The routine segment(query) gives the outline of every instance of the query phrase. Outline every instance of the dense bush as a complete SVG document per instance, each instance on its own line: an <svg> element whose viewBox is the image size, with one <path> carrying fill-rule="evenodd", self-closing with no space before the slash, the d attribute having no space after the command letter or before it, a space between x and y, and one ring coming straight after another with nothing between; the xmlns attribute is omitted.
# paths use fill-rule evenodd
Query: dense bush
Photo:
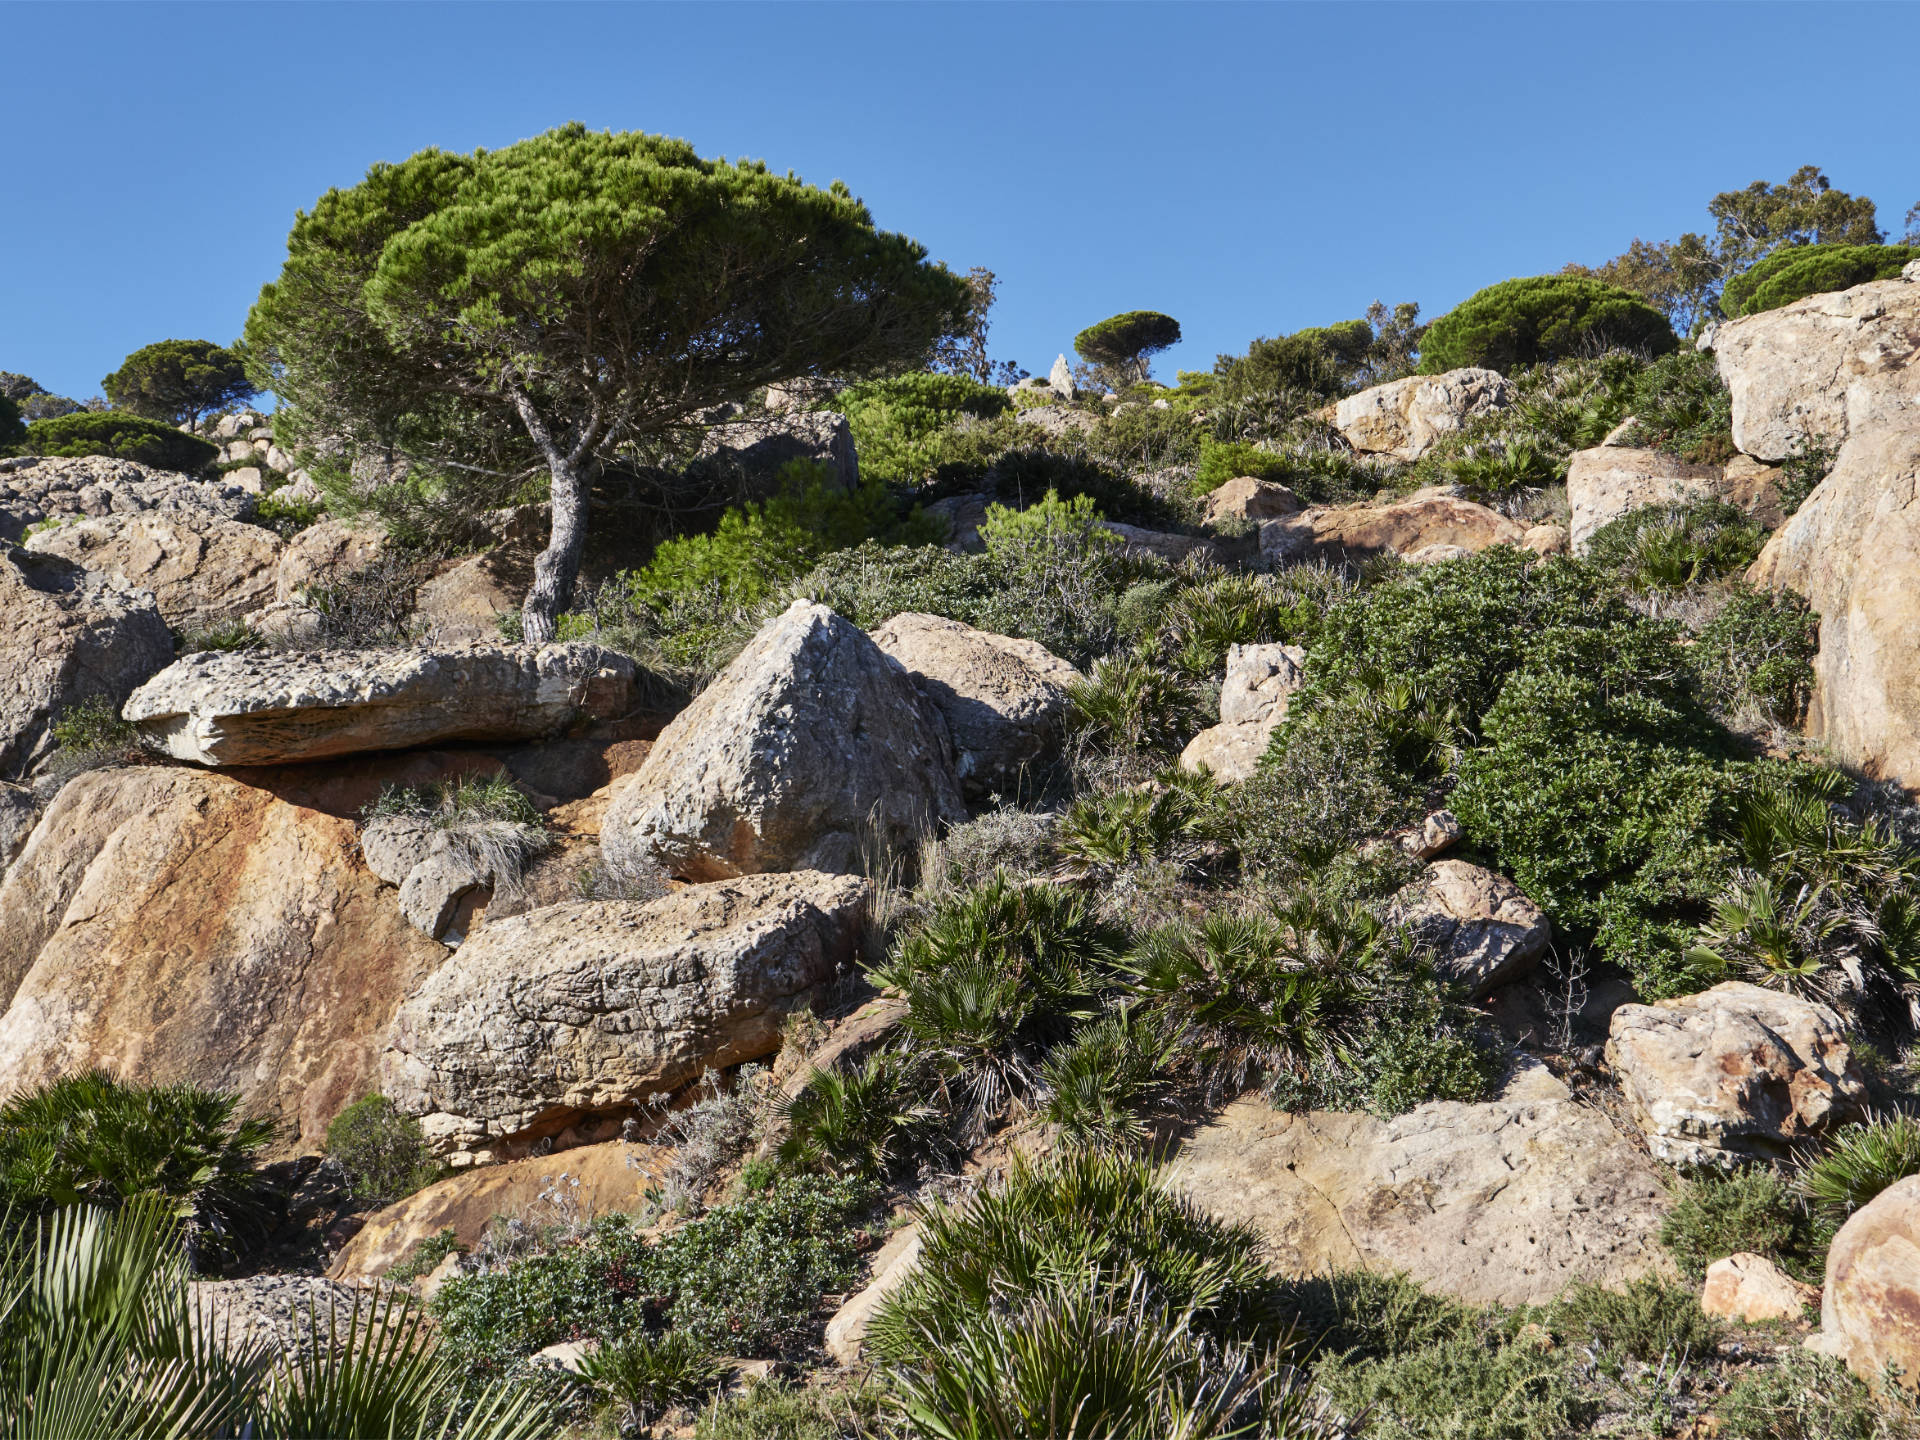
<svg viewBox="0 0 1920 1440"><path fill-rule="evenodd" d="M82 411L58 417L35 421L28 428L27 448L34 454L59 457L102 456L130 460L160 469L196 473L213 463L219 451L200 437L186 434L164 423L117 411Z"/></svg>
<svg viewBox="0 0 1920 1440"><path fill-rule="evenodd" d="M1589 355L1616 348L1658 355L1673 351L1678 344L1666 319L1634 294L1603 282L1578 276L1553 275L1509 280L1482 289L1428 326L1422 343L1420 371L1431 374L1468 366L1481 366L1505 372L1518 366Z"/></svg>
<svg viewBox="0 0 1920 1440"><path fill-rule="evenodd" d="M7 453L24 443L27 437L27 431L16 403L4 395L0 395L0 454Z"/></svg>
<svg viewBox="0 0 1920 1440"><path fill-rule="evenodd" d="M875 479L892 484L916 484L928 478L944 455L943 447L930 442L963 417L987 421L1012 409L1005 391L957 375L918 373L856 385L842 392L833 404L846 416L857 451L863 480Z"/></svg>
<svg viewBox="0 0 1920 1440"><path fill-rule="evenodd" d="M1242 476L1285 481L1291 469L1286 457L1253 444L1235 441L1219 442L1203 440L1193 486L1196 493L1210 493L1228 481Z"/></svg>
<svg viewBox="0 0 1920 1440"><path fill-rule="evenodd" d="M1695 463L1722 463L1732 458L1731 397L1711 353L1685 347L1648 363L1633 382L1627 406L1636 422L1628 438L1636 445L1663 450Z"/></svg>
<svg viewBox="0 0 1920 1440"><path fill-rule="evenodd" d="M1781 246L1756 264L1726 281L1721 298L1721 309L1730 319L1776 309L1812 294L1844 290L1871 281L1897 279L1905 265L1920 257L1920 245L1865 245L1813 244Z"/></svg>
<svg viewBox="0 0 1920 1440"><path fill-rule="evenodd" d="M415 1192L438 1178L441 1168L434 1162L417 1118L401 1114L385 1095L373 1094L345 1108L329 1123L325 1143L329 1157L339 1165L354 1198L370 1205L385 1205Z"/></svg>
<svg viewBox="0 0 1920 1440"><path fill-rule="evenodd" d="M1702 680L1702 697L1723 716L1736 717L1748 706L1773 723L1789 726L1799 721L1815 681L1812 662L1818 650L1818 619L1803 598L1787 590L1768 591L1736 584L1720 610L1698 633L1690 657Z"/></svg>
<svg viewBox="0 0 1920 1440"><path fill-rule="evenodd" d="M1796 1346L1786 1349L1774 1365L1752 1369L1741 1376L1714 1408L1729 1440L1904 1440L1920 1431L1920 1407L1895 1387L1876 1387L1852 1375L1842 1362Z"/></svg>
<svg viewBox="0 0 1920 1440"><path fill-rule="evenodd" d="M1823 1154L1807 1163L1799 1177L1799 1191L1837 1222L1862 1207L1890 1185L1920 1172L1920 1118L1898 1114L1839 1131Z"/></svg>
<svg viewBox="0 0 1920 1440"><path fill-rule="evenodd" d="M1747 569L1764 543L1765 531L1740 509L1717 499L1700 499L1685 503L1643 505L1598 528L1588 540L1587 559L1613 574L1627 589L1638 592L1678 590Z"/></svg>
<svg viewBox="0 0 1920 1440"><path fill-rule="evenodd" d="M1676 1184L1671 1205L1661 1224L1660 1239L1688 1281L1698 1284L1712 1262L1741 1251L1763 1255L1797 1277L1818 1282L1826 1248L1811 1215L1791 1184L1772 1169L1760 1165L1725 1174L1709 1172L1692 1176Z"/></svg>

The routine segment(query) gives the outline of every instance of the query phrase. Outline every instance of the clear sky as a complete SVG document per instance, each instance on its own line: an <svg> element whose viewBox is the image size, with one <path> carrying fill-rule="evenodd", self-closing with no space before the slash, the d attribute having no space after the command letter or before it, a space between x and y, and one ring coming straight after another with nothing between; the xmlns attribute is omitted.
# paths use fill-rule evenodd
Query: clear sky
<svg viewBox="0 0 1920 1440"><path fill-rule="evenodd" d="M684 136L705 154L751 155L817 183L844 178L885 227L914 235L956 269L985 264L1001 279L990 344L995 354L1042 372L1080 327L1119 310L1154 307L1180 318L1187 340L1158 363L1164 378L1262 336L1354 316L1373 299L1419 301L1430 318L1488 282L1608 258L1632 240L1706 228L1709 195L1817 162L1840 188L1873 196L1891 233L1920 194L1920 5L977 4L0 4L9 163L0 201L0 366L84 398L130 349L163 337L235 338L260 285L276 273L293 213L324 191L424 147L497 147L568 120Z"/></svg>

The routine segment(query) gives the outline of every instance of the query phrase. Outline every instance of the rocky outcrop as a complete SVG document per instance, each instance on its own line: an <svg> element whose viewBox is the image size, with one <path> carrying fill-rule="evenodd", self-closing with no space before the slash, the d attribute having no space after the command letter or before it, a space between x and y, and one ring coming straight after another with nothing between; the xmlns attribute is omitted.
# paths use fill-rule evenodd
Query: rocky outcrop
<svg viewBox="0 0 1920 1440"><path fill-rule="evenodd" d="M372 1298L357 1286L312 1275L262 1275L242 1279L194 1281L188 1287L197 1330L232 1356L263 1354L269 1364L295 1364L334 1343L328 1327L335 1323L343 1335L358 1302L364 1326L371 1322L366 1307Z"/></svg>
<svg viewBox="0 0 1920 1440"><path fill-rule="evenodd" d="M1205 509L1207 523L1214 525L1230 520L1255 522L1280 518L1297 513L1305 507L1293 490L1278 482L1250 477L1237 477L1226 482L1208 494Z"/></svg>
<svg viewBox="0 0 1920 1440"><path fill-rule="evenodd" d="M5 870L24 845L38 816L38 803L28 787L0 784L0 877L4 877Z"/></svg>
<svg viewBox="0 0 1920 1440"><path fill-rule="evenodd" d="M569 1128L588 1116L630 1113L653 1095L678 1089L708 1069L729 1067L773 1052L785 1014L801 1007L854 956L870 893L864 879L807 872L751 876L683 889L653 902L570 902L487 924L399 1007L382 1067L382 1088L403 1110L420 1116L430 1139L444 1152L486 1159Z"/></svg>
<svg viewBox="0 0 1920 1440"><path fill-rule="evenodd" d="M1214 540L1204 537L1152 530L1116 522L1101 521L1100 528L1120 541L1124 552L1132 555L1160 559L1175 565L1194 558L1215 563L1219 562L1222 552Z"/></svg>
<svg viewBox="0 0 1920 1440"><path fill-rule="evenodd" d="M23 776L54 747L49 727L66 711L96 697L117 708L137 685L169 663L173 650L172 638L151 595L55 556L38 554L0 543L0 676L0 778Z"/></svg>
<svg viewBox="0 0 1920 1440"><path fill-rule="evenodd" d="M851 1367L860 1360L868 1327L879 1303L906 1281L918 1263L922 1247L921 1233L918 1224L909 1224L894 1232L876 1254L871 1265L869 1283L845 1302L828 1323L824 1336L824 1347L831 1358L842 1367Z"/></svg>
<svg viewBox="0 0 1920 1440"><path fill-rule="evenodd" d="M0 1094L95 1067L151 1082L185 1082L239 1093L242 1112L279 1121L282 1145L315 1150L336 1111L375 1088L372 1074L389 1019L403 997L438 964L445 951L408 927L370 873L353 863L353 823L292 805L228 777L177 768L133 767L81 774L58 792L0 890Z"/></svg>
<svg viewBox="0 0 1920 1440"><path fill-rule="evenodd" d="M1839 1017L1828 1007L1742 982L1727 982L1695 995L1644 1005L1623 1005L1612 1017L1606 1053L1634 1119L1647 1134L1653 1155L1670 1163L1727 1165L1754 1158L1785 1159L1794 1146L1864 1114L1866 1083L1850 1053Z"/></svg>
<svg viewBox="0 0 1920 1440"><path fill-rule="evenodd" d="M1735 442L1757 460L1778 460L1812 437L1840 444L1832 470L1770 540L1748 575L1752 584L1800 592L1820 617L1815 691L1805 724L1837 757L1912 788L1920 787L1920 649L1912 641L1920 622L1920 267L1908 266L1911 277L1814 296L1721 326L1713 342L1715 357L1732 393Z"/></svg>
<svg viewBox="0 0 1920 1440"><path fill-rule="evenodd" d="M1383 454L1402 461L1416 461L1442 436L1457 432L1468 420L1505 408L1511 401L1511 386L1497 371L1468 367L1430 376L1412 376L1367 389L1337 402L1333 424L1354 449L1364 454Z"/></svg>
<svg viewBox="0 0 1920 1440"><path fill-rule="evenodd" d="M164 510L195 510L229 519L246 520L255 513L255 497L228 480L209 481L109 457L18 457L0 460L0 541L19 541L27 527L45 520Z"/></svg>
<svg viewBox="0 0 1920 1440"><path fill-rule="evenodd" d="M1860 1377L1878 1384L1890 1367L1898 1367L1900 1383L1910 1389L1920 1386L1920 1178L1920 1174L1897 1181L1856 1212L1841 1228L1828 1251L1821 1302L1821 1328L1816 1348L1843 1360Z"/></svg>
<svg viewBox="0 0 1920 1440"><path fill-rule="evenodd" d="M1700 1302L1702 1311L1709 1316L1750 1324L1801 1320L1806 1309L1820 1302L1820 1292L1814 1287L1794 1280L1763 1256L1744 1252L1714 1261L1707 1270Z"/></svg>
<svg viewBox="0 0 1920 1440"><path fill-rule="evenodd" d="M910 854L930 827L965 817L945 723L907 674L854 625L823 606L801 601L767 624L719 678L665 727L640 770L620 788L602 823L602 847L611 863L636 871L654 862L671 873L699 880L786 869L852 870L865 847L879 854Z"/></svg>
<svg viewBox="0 0 1920 1440"><path fill-rule="evenodd" d="M1391 1120L1360 1113L1283 1113L1256 1099L1235 1102L1186 1142L1173 1164L1173 1182L1221 1218L1249 1223L1260 1231L1279 1270L1302 1278L1355 1267L1404 1273L1435 1291L1474 1303L1544 1304L1574 1280L1616 1285L1665 1267L1657 1236L1667 1199L1659 1170L1596 1111L1573 1102L1554 1081L1552 1098L1472 1104L1433 1102Z"/></svg>
<svg viewBox="0 0 1920 1440"><path fill-rule="evenodd" d="M596 646L578 643L519 647L475 645L440 651L204 652L186 656L134 691L123 712L149 748L182 760L209 766L265 765L457 740L510 740L543 737L585 718L613 719L631 708L633 662Z"/></svg>
<svg viewBox="0 0 1920 1440"><path fill-rule="evenodd" d="M1331 561L1360 560L1383 554L1412 555L1431 546L1448 545L1474 553L1496 544L1522 545L1527 532L1515 522L1489 508L1452 493L1452 487L1431 487L1392 503L1333 508L1311 508L1299 514L1263 523L1260 533L1260 551L1269 562L1283 565L1318 559Z"/></svg>
<svg viewBox="0 0 1920 1440"><path fill-rule="evenodd" d="M1716 499L1739 507L1766 527L1781 523L1778 471L1740 456L1727 465L1695 464L1658 450L1609 446L1574 452L1568 464L1567 495L1571 513L1571 543L1576 553L1583 553L1594 531L1632 511L1650 505Z"/></svg>
<svg viewBox="0 0 1920 1440"><path fill-rule="evenodd" d="M857 454L846 417L834 411L795 411L739 419L709 428L700 456L702 462L739 470L752 478L771 479L783 465L797 459L830 465L835 479L842 488L851 489L859 483Z"/></svg>
<svg viewBox="0 0 1920 1440"><path fill-rule="evenodd" d="M1220 704L1221 723L1200 732L1183 750L1178 764L1192 774L1206 768L1221 782L1249 779L1265 752L1273 732L1285 717L1289 698L1304 680L1305 651L1299 647L1273 643L1230 646Z"/></svg>
<svg viewBox="0 0 1920 1440"><path fill-rule="evenodd" d="M1395 896L1388 909L1388 922L1406 927L1431 953L1436 973L1444 980L1464 987L1474 1000L1528 973L1544 954L1551 936L1551 922L1513 881L1465 861L1441 860L1430 865L1426 875Z"/></svg>
<svg viewBox="0 0 1920 1440"><path fill-rule="evenodd" d="M275 575L281 559L281 540L268 529L195 510L174 509L121 514L82 519L34 534L27 542L28 550L60 557L117 579L130 588L151 591L165 622L180 632L204 630L236 621L275 598Z"/></svg>
<svg viewBox="0 0 1920 1440"><path fill-rule="evenodd" d="M1075 668L1034 641L1003 637L934 615L906 611L871 632L874 645L912 675L924 696L944 718L954 750L954 772L967 794L983 798L1017 779L1022 770L1055 749L1069 703L1068 687L1082 678Z"/></svg>
<svg viewBox="0 0 1920 1440"><path fill-rule="evenodd" d="M275 576L273 600L287 602L303 599L312 588L334 584L380 560L387 550L384 532L378 528L328 519L305 528L285 544Z"/></svg>

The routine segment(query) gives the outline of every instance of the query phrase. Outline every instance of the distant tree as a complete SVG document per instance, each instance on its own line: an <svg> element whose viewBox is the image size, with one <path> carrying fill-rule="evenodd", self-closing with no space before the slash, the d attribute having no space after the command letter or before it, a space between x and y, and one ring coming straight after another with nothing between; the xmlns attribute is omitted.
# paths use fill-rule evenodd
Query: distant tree
<svg viewBox="0 0 1920 1440"><path fill-rule="evenodd" d="M1904 218L1906 229L1902 243L1913 245L1920 244L1920 203L1916 203L1906 214Z"/></svg>
<svg viewBox="0 0 1920 1440"><path fill-rule="evenodd" d="M1180 341L1181 327L1173 317L1154 311L1133 311L1113 316L1080 332L1074 339L1074 349L1088 363L1110 374L1122 387L1150 379L1150 357Z"/></svg>
<svg viewBox="0 0 1920 1440"><path fill-rule="evenodd" d="M16 402L0 391L0 453L4 453L23 443L26 437L26 427L20 416Z"/></svg>
<svg viewBox="0 0 1920 1440"><path fill-rule="evenodd" d="M36 393L43 393L43 387L30 377L16 372L0 371L0 397L17 403Z"/></svg>
<svg viewBox="0 0 1920 1440"><path fill-rule="evenodd" d="M257 379L283 399L293 434L326 435L347 453L394 452L441 475L440 504L476 507L501 481L546 472L553 526L523 606L523 632L528 641L548 641L573 594L596 470L685 438L707 410L772 383L810 377L859 378L924 364L936 339L963 323L972 292L909 238L876 230L869 212L840 181L822 190L756 162L704 161L686 143L638 133L593 133L576 123L496 151L459 155L428 149L399 164L377 164L355 188L330 191L296 219L280 279L264 288L246 326Z"/></svg>
<svg viewBox="0 0 1920 1440"><path fill-rule="evenodd" d="M1028 376L1027 372L1012 362L990 360L987 347L990 310L996 299L997 281L993 271L977 266L969 269L965 278L969 293L966 315L952 333L939 339L935 344L931 368L937 372L961 376L983 384L1007 387Z"/></svg>
<svg viewBox="0 0 1920 1440"><path fill-rule="evenodd" d="M1508 280L1482 289L1431 324L1424 337L1420 370L1433 374L1460 367L1482 366L1500 371L1617 348L1663 354L1675 350L1677 341L1666 319L1632 292L1583 276L1564 274Z"/></svg>
<svg viewBox="0 0 1920 1440"><path fill-rule="evenodd" d="M35 421L28 426L27 445L32 454L69 457L98 455L130 460L158 468L193 473L210 466L218 456L217 446L163 422L122 412L81 410L65 415Z"/></svg>
<svg viewBox="0 0 1920 1440"><path fill-rule="evenodd" d="M1662 313L1677 333L1691 333L1698 323L1712 313L1725 268L1713 243L1704 235L1688 232L1675 241L1653 243L1636 238L1625 253L1598 267L1569 264L1562 273L1589 277L1635 293Z"/></svg>
<svg viewBox="0 0 1920 1440"><path fill-rule="evenodd" d="M258 394L248 377L241 353L205 340L166 340L145 346L129 355L118 370L103 379L102 386L115 409L195 429L202 415L217 414Z"/></svg>
<svg viewBox="0 0 1920 1440"><path fill-rule="evenodd" d="M1365 363L1367 383L1377 384L1413 373L1417 366L1419 348L1427 327L1419 321L1420 306L1415 302L1402 302L1390 308L1383 302L1375 299L1364 315L1373 335Z"/></svg>
<svg viewBox="0 0 1920 1440"><path fill-rule="evenodd" d="M1214 366L1212 393L1220 410L1235 416L1237 433L1273 433L1300 414L1362 387L1412 373L1425 327L1419 323L1419 305L1407 301L1393 307L1376 300L1364 317L1253 341L1244 356L1219 355Z"/></svg>

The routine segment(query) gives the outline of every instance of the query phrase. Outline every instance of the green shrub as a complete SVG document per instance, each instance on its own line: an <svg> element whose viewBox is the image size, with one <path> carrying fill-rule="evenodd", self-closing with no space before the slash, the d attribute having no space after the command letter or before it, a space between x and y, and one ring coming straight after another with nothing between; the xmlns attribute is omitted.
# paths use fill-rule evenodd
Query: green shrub
<svg viewBox="0 0 1920 1440"><path fill-rule="evenodd" d="M289 539L316 523L324 513L324 507L320 502L276 493L262 495L256 506L253 523L273 531L284 539Z"/></svg>
<svg viewBox="0 0 1920 1440"><path fill-rule="evenodd" d="M1505 372L1519 366L1588 355L1611 347L1657 355L1673 351L1678 344L1666 319L1634 294L1603 282L1579 276L1551 275L1509 280L1482 289L1430 325L1422 338L1420 371L1431 374L1468 366L1481 366Z"/></svg>
<svg viewBox="0 0 1920 1440"><path fill-rule="evenodd" d="M1152 650L1137 649L1108 655L1095 663L1090 677L1069 683L1069 727L1104 749L1115 752L1177 754L1203 723L1199 700L1191 685L1159 662Z"/></svg>
<svg viewBox="0 0 1920 1440"><path fill-rule="evenodd" d="M727 1369L701 1342L682 1332L671 1331L656 1335L636 1331L606 1343L580 1359L579 1379L614 1407L622 1433L630 1427L646 1425L674 1405L693 1402L715 1388Z"/></svg>
<svg viewBox="0 0 1920 1440"><path fill-rule="evenodd" d="M1567 1289L1549 1310L1554 1328L1571 1340L1595 1344L1616 1364L1625 1359L1653 1365L1665 1358L1702 1360L1712 1355L1718 1346L1723 1327L1702 1313L1694 1286L1647 1275L1630 1282L1621 1291L1590 1283L1577 1283Z"/></svg>
<svg viewBox="0 0 1920 1440"><path fill-rule="evenodd" d="M35 421L28 428L27 448L34 454L56 457L102 456L133 461L160 469L196 473L210 465L218 454L217 448L196 436L186 434L164 423L117 411L82 411L67 415Z"/></svg>
<svg viewBox="0 0 1920 1440"><path fill-rule="evenodd" d="M121 718L119 707L103 696L92 696L62 712L49 728L50 736L63 751L101 755L138 754L138 732L132 723Z"/></svg>
<svg viewBox="0 0 1920 1440"><path fill-rule="evenodd" d="M1920 1171L1920 1119L1910 1115L1895 1115L1841 1130L1818 1157L1807 1163L1800 1173L1797 1188L1808 1201L1839 1221L1864 1205L1889 1186Z"/></svg>
<svg viewBox="0 0 1920 1440"><path fill-rule="evenodd" d="M1130 867L1155 863L1185 866L1195 861L1223 829L1211 780L1184 776L1166 782L1087 795L1077 799L1055 827L1054 850L1066 873L1105 880Z"/></svg>
<svg viewBox="0 0 1920 1440"><path fill-rule="evenodd" d="M1789 725L1798 722L1814 684L1813 660L1818 648L1818 619L1803 598L1787 590L1768 591L1736 584L1719 613L1700 630L1690 656L1702 680L1702 697L1723 715L1731 715L1749 704L1774 723Z"/></svg>
<svg viewBox="0 0 1920 1440"><path fill-rule="evenodd" d="M1069 1144L1103 1150L1134 1150L1143 1147L1150 1135L1143 1117L1166 1089L1165 1074L1175 1057L1152 1023L1124 1010L1113 1010L1081 1028L1071 1041L1054 1049L1041 1070L1041 1084L1048 1097L1044 1116Z"/></svg>
<svg viewBox="0 0 1920 1440"><path fill-rule="evenodd" d="M4 395L0 395L0 454L8 453L25 442L27 437L26 425L21 418L18 406L14 400Z"/></svg>
<svg viewBox="0 0 1920 1440"><path fill-rule="evenodd" d="M855 385L842 392L834 404L846 417L858 453L863 480L877 480L892 484L916 485L929 478L945 453L933 439L963 417L987 421L1013 408L1004 391L958 375L919 373Z"/></svg>
<svg viewBox="0 0 1920 1440"><path fill-rule="evenodd" d="M1794 1188L1772 1169L1758 1166L1723 1174L1708 1172L1691 1176L1677 1184L1669 1211L1662 1221L1660 1240L1690 1284L1700 1284L1710 1263L1736 1253L1751 1252L1775 1261L1791 1274L1818 1282L1824 1253L1810 1215Z"/></svg>
<svg viewBox="0 0 1920 1440"><path fill-rule="evenodd" d="M1920 257L1920 245L1862 245L1812 244L1782 246L1751 267L1727 279L1721 298L1721 309L1730 319L1772 310L1813 294L1844 290L1873 281L1897 279L1905 265Z"/></svg>
<svg viewBox="0 0 1920 1440"><path fill-rule="evenodd" d="M1588 542L1587 557L1591 563L1615 575L1625 587L1636 592L1677 590L1744 570L1758 554L1766 533L1743 511L1718 499L1701 499L1684 503L1647 505L1634 509L1594 531Z"/></svg>
<svg viewBox="0 0 1920 1440"><path fill-rule="evenodd" d="M394 1285L409 1284L430 1274L450 1255L465 1253L467 1248L459 1239L456 1231L448 1226L417 1242L404 1258L389 1268L384 1278Z"/></svg>
<svg viewBox="0 0 1920 1440"><path fill-rule="evenodd" d="M717 1402L698 1418L694 1431L695 1440L855 1440L869 1433L882 1414L882 1391L875 1385L806 1389L781 1380L751 1381L744 1389Z"/></svg>
<svg viewBox="0 0 1920 1440"><path fill-rule="evenodd" d="M788 1131L779 1150L781 1160L795 1168L878 1179L886 1179L905 1157L930 1139L937 1113L918 1099L915 1092L922 1079L901 1057L883 1052L871 1056L855 1071L812 1069L802 1089L785 1106Z"/></svg>
<svg viewBox="0 0 1920 1440"><path fill-rule="evenodd" d="M1199 463L1193 482L1195 494L1209 494L1230 480L1244 476L1285 481L1291 468L1286 458L1270 450L1246 442L1202 440Z"/></svg>
<svg viewBox="0 0 1920 1440"><path fill-rule="evenodd" d="M1901 1440L1920 1432L1920 1411L1895 1389L1876 1395L1874 1387L1852 1375L1843 1362L1796 1346L1785 1349L1774 1364L1752 1369L1739 1376L1714 1409L1729 1440Z"/></svg>
<svg viewBox="0 0 1920 1440"><path fill-rule="evenodd" d="M1636 378L1628 405L1636 423L1629 439L1638 445L1662 450L1696 463L1723 463L1732 457L1730 394L1711 353L1686 347L1652 361Z"/></svg>
<svg viewBox="0 0 1920 1440"><path fill-rule="evenodd" d="M236 1120L238 1097L183 1084L155 1086L120 1081L101 1071L89 1071L13 1095L0 1108L0 1186L7 1207L43 1212L67 1205L121 1206L140 1200L160 1201L186 1225L189 1242L197 1252L209 1254L231 1248L236 1239L259 1232L266 1218L265 1185L256 1168L258 1156L273 1138L273 1125L262 1119Z"/></svg>
<svg viewBox="0 0 1920 1440"><path fill-rule="evenodd" d="M1221 676L1232 645L1311 641L1327 606L1350 587L1344 576L1326 567L1302 565L1273 576L1226 572L1183 586L1162 601L1150 623L1159 651L1186 675L1198 681Z"/></svg>
<svg viewBox="0 0 1920 1440"><path fill-rule="evenodd" d="M383 1206L411 1194L438 1179L442 1171L434 1161L417 1118L400 1113L386 1096L374 1093L342 1110L328 1125L326 1144L328 1154L340 1167L356 1200Z"/></svg>
<svg viewBox="0 0 1920 1440"><path fill-rule="evenodd" d="M1315 1356L1355 1360L1371 1360L1411 1353L1447 1340L1487 1335L1491 1314L1429 1290L1404 1274L1365 1270L1329 1271L1323 1274L1288 1279L1282 1283L1282 1309L1292 1317L1302 1339Z"/></svg>
<svg viewBox="0 0 1920 1440"><path fill-rule="evenodd" d="M1315 1368L1314 1379L1344 1412L1368 1411L1368 1436L1383 1440L1556 1440L1584 1433L1600 1407L1581 1387L1567 1352L1523 1341L1500 1343L1478 1336L1461 1336L1378 1360L1325 1363Z"/></svg>

